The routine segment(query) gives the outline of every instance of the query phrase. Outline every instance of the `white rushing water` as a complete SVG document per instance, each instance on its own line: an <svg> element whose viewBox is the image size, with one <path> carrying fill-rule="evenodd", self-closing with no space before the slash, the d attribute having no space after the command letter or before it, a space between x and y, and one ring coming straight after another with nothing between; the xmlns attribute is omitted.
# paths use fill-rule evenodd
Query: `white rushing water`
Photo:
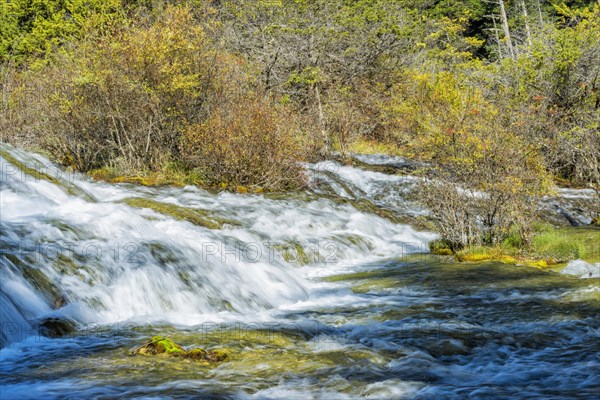
<svg viewBox="0 0 600 400"><path fill-rule="evenodd" d="M124 321L167 322L184 325L231 318L268 319L270 311L311 300L315 284L305 278L372 260L426 250L431 234L417 232L407 225L397 225L374 215L359 212L350 205L315 197L308 201L294 198L270 199L260 195L214 194L194 187L176 188L145 188L126 184L114 185L95 182L76 174L69 174L57 169L45 159L5 147L5 151L20 162L58 180L61 184L28 174L2 158L2 235L3 251L2 320L9 342L28 335L31 319L60 315L85 323L111 323ZM229 221L220 229L209 229L144 208L132 207L121 201L128 198L143 198L170 205L203 210L208 214ZM342 175L366 192L377 190L372 183L374 173L353 174L342 167ZM36 280L29 279L33 273L43 275L43 284L54 288L53 296L35 286ZM299 268L306 263L314 268Z"/></svg>

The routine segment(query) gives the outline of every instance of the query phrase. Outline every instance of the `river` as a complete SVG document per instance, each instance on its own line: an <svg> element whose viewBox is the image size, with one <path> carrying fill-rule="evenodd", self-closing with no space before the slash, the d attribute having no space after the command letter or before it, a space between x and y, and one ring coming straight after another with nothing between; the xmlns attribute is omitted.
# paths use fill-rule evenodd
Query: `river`
<svg viewBox="0 0 600 400"><path fill-rule="evenodd" d="M600 300L597 279L578 279L547 270L494 263L461 264L428 254L428 242L437 235L416 228L418 219L428 213L410 200L411 187L418 178L325 162L306 166L313 182L311 191L289 194L248 194L214 193L194 187L172 188L103 183L57 168L41 156L2 145L1 190L0 399L144 398L263 399L350 399L361 398L388 399L592 399L600 393ZM167 335L184 346L227 350L230 360L208 367L173 357L129 356L129 351L154 335ZM49 318L72 321L78 329L62 337L49 338L38 334L37 326ZM368 159L382 165L401 162L392 158ZM391 220L377 210L396 215Z"/></svg>

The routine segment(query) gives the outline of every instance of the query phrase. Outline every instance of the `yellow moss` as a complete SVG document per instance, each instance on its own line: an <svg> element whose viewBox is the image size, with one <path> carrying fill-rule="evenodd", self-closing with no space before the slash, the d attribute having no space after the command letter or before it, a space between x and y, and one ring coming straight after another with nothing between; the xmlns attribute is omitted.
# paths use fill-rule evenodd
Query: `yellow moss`
<svg viewBox="0 0 600 400"><path fill-rule="evenodd" d="M486 250L488 249L483 249L477 248L479 249L472 249L464 250L456 254L456 259L461 262L474 262L487 261L492 259L493 255Z"/></svg>
<svg viewBox="0 0 600 400"><path fill-rule="evenodd" d="M517 259L515 257L507 255L503 255L499 257L498 260L499 261L503 263L511 264L515 264L517 263Z"/></svg>
<svg viewBox="0 0 600 400"><path fill-rule="evenodd" d="M431 253L435 255L452 255L453 251L450 245L451 244L446 241L441 239L439 240L435 240L431 242L430 241L429 248Z"/></svg>
<svg viewBox="0 0 600 400"><path fill-rule="evenodd" d="M548 261L544 260L525 260L523 264L527 266L542 268L547 268L550 266L549 265Z"/></svg>

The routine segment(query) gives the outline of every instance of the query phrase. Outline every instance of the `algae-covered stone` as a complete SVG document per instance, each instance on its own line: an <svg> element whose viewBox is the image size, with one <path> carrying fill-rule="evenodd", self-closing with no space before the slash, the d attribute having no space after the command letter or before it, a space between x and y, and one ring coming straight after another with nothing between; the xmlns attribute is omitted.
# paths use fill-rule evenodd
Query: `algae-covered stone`
<svg viewBox="0 0 600 400"><path fill-rule="evenodd" d="M208 353L203 349L197 348L191 350L186 353L185 357L194 360L205 360L207 356Z"/></svg>
<svg viewBox="0 0 600 400"><path fill-rule="evenodd" d="M134 350L133 354L151 355L164 354L162 353L171 354L182 354L185 352L183 348L168 338L160 336L154 336L151 340L135 350Z"/></svg>
<svg viewBox="0 0 600 400"><path fill-rule="evenodd" d="M229 355L225 352L221 350L206 350L199 348L195 348L190 350L186 350L180 345L176 343L171 339L163 336L154 336L153 338L141 346L132 351L131 355L142 355L153 356L163 354L169 356L177 356L186 359L208 363L216 363L226 361L229 359Z"/></svg>
<svg viewBox="0 0 600 400"><path fill-rule="evenodd" d="M221 350L213 350L206 352L205 359L206 361L213 362L223 362L228 360L229 356L225 351Z"/></svg>

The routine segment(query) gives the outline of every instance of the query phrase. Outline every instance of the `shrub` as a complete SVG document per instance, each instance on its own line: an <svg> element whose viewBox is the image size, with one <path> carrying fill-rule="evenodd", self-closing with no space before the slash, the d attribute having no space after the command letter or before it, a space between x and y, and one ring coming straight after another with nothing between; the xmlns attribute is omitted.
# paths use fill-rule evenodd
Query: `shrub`
<svg viewBox="0 0 600 400"><path fill-rule="evenodd" d="M457 249L453 247L453 243L447 240L441 239L437 239L439 240L434 240L429 243L429 248L432 254L439 255L452 255Z"/></svg>
<svg viewBox="0 0 600 400"><path fill-rule="evenodd" d="M48 150L60 161L82 171L87 171L105 166L113 166L123 170L156 169L171 159L177 159L181 134L184 127L206 117L208 107L217 101L218 97L240 88L236 59L217 49L207 37L202 26L194 20L189 8L168 6L159 16L140 17L129 26L125 26L104 35L91 36L56 53L54 62L40 69L30 70L23 78L25 83L20 91L13 91L20 113L28 115L29 124L24 129L36 144Z"/></svg>
<svg viewBox="0 0 600 400"><path fill-rule="evenodd" d="M405 134L409 136L412 154L435 162L427 170L429 177L420 187L420 197L425 206L431 210L433 218L442 237L458 248L470 245L497 245L516 231L522 243L528 242L538 199L547 189L549 181L539 149L525 141L515 133L509 117L502 114L498 108L483 97L483 90L469 85L465 78L447 73L441 73L435 76L421 75L415 77L416 94L410 96L402 95L394 100L398 103L391 110L404 120Z"/></svg>
<svg viewBox="0 0 600 400"><path fill-rule="evenodd" d="M303 152L311 148L311 143L302 143L300 138L308 136L300 131L301 127L296 124L294 116L284 109L271 107L267 101L254 96L245 96L232 103L224 104L213 110L206 121L189 126L186 130L181 145L181 152L189 168L197 169L205 182L212 186L230 187L239 185L272 190L294 189L303 186L305 182L304 168L298 161L303 159Z"/></svg>

